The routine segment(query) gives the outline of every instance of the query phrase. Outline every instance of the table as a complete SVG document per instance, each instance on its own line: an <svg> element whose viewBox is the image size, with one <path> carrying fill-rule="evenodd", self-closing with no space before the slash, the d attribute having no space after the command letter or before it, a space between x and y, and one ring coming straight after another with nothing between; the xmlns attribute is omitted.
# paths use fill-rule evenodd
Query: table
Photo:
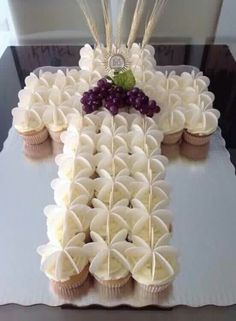
<svg viewBox="0 0 236 321"><path fill-rule="evenodd" d="M236 115L233 109L235 98L235 75L236 65L227 47L228 46L162 46L155 47L159 65L182 64L188 64L195 65L205 72L205 74L211 78L211 85L210 90L216 94L216 99L215 106L219 108L222 114L220 125L228 148L233 151L236 143L234 123ZM7 49L0 61L0 95L1 99L0 130L0 150L7 136L11 123L11 116L10 111L17 103L17 93L22 86L25 76L32 70L40 66L51 65L57 66L64 65L76 65L78 60L80 47L70 46L33 46L31 47L11 47ZM106 310L106 316L115 320L119 317L136 317L142 319L145 312L145 317L150 318L154 315L164 319L169 320L173 317L183 320L193 314L200 317L214 315L214 321L223 316L225 321L227 316L230 321L236 313L236 309L233 306L229 308L217 308L209 307L197 309L197 310L185 307L177 307L170 311L160 312L155 309L151 310L139 311L125 309L118 309L119 313L114 313ZM37 316L41 319L44 315L58 320L71 317L79 319L92 317L95 313L98 319L103 317L104 313L103 309L96 310L96 308L88 311L84 309L78 312L73 310L60 310L60 308L51 308L44 306L27 307L27 308L13 305L9 305L4 307L0 307L0 316L13 320L14 314L19 318L20 313L25 314L24 320L31 319L33 314L35 320Z"/></svg>

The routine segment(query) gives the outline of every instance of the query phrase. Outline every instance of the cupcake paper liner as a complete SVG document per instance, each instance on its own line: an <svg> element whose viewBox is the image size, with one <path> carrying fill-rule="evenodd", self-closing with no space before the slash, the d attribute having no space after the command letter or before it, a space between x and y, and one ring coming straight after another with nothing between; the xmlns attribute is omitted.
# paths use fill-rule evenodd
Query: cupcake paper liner
<svg viewBox="0 0 236 321"><path fill-rule="evenodd" d="M26 134L20 133L20 136L22 136L26 144L32 145L36 145L41 144L44 142L45 142L48 137L48 132L47 128L43 128L41 131L37 132L33 132L29 134Z"/></svg>
<svg viewBox="0 0 236 321"><path fill-rule="evenodd" d="M23 150L25 156L31 159L35 159L37 160L45 158L51 155L52 154L52 150L51 141L48 137L48 139L43 142L43 143L35 145L29 144L28 144L25 142L24 141Z"/></svg>
<svg viewBox="0 0 236 321"><path fill-rule="evenodd" d="M52 151L53 155L57 156L57 155L62 153L63 151L63 146L64 146L62 142L57 142L53 140L51 140L52 147Z"/></svg>
<svg viewBox="0 0 236 321"><path fill-rule="evenodd" d="M58 143L62 143L60 136L61 136L62 132L64 132L64 130L58 131L57 132L49 130L49 133L52 140Z"/></svg>
<svg viewBox="0 0 236 321"><path fill-rule="evenodd" d="M72 291L83 284L87 278L88 277L89 269L88 265L86 265L80 273L71 277L69 280L63 282L51 280L52 287L54 288L55 292L59 293L63 291L67 291L68 295L70 295L70 291Z"/></svg>
<svg viewBox="0 0 236 321"><path fill-rule="evenodd" d="M159 293L163 291L169 287L170 285L170 283L169 283L162 285L149 285L141 284L139 283L140 288L144 291L146 292L153 293Z"/></svg>
<svg viewBox="0 0 236 321"><path fill-rule="evenodd" d="M51 282L51 289L53 293L59 297L64 299L67 300L72 300L77 299L86 294L89 290L93 284L92 285L93 281L92 278L88 276L84 282L84 283L79 286L78 287L69 289L62 287L56 286L58 285L54 283L56 282Z"/></svg>
<svg viewBox="0 0 236 321"><path fill-rule="evenodd" d="M201 145L193 145L183 141L181 145L181 155L182 155L189 159L199 161L199 160L203 160L207 158L209 149L209 141L207 144Z"/></svg>
<svg viewBox="0 0 236 321"><path fill-rule="evenodd" d="M110 287L104 286L98 281L94 281L96 282L95 285L99 292L99 296L100 296L105 300L110 300L119 299L123 297L128 293L131 293L129 292L133 291L133 280L134 279L130 278L127 283L120 287Z"/></svg>
<svg viewBox="0 0 236 321"><path fill-rule="evenodd" d="M166 156L169 160L172 160L178 157L180 153L180 145L182 145L178 142L175 144L163 144L161 145L161 149L162 155Z"/></svg>
<svg viewBox="0 0 236 321"><path fill-rule="evenodd" d="M183 130L180 131L175 133L164 135L164 139L163 139L162 143L168 145L176 144L181 138L183 133Z"/></svg>
<svg viewBox="0 0 236 321"><path fill-rule="evenodd" d="M197 135L195 135L190 133L186 130L185 129L183 136L184 140L188 143L192 145L199 146L207 144L210 140L211 135L212 134L203 136Z"/></svg>
<svg viewBox="0 0 236 321"><path fill-rule="evenodd" d="M94 274L94 278L103 286L109 288L119 288L125 285L129 280L131 276L130 272L127 276L116 280L102 280L96 276Z"/></svg>

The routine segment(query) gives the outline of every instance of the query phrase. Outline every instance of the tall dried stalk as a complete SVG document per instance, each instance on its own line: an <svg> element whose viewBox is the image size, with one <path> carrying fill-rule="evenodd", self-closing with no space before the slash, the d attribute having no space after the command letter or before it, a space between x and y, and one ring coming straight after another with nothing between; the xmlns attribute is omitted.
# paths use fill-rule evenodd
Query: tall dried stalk
<svg viewBox="0 0 236 321"><path fill-rule="evenodd" d="M143 14L145 2L144 0L138 0L136 5L130 31L127 43L127 47L128 45L129 49L134 42L137 36L137 34L141 19Z"/></svg>
<svg viewBox="0 0 236 321"><path fill-rule="evenodd" d="M97 28L88 5L86 0L77 0L77 2L82 10L87 22L88 26L93 37L98 47L99 45L100 47L100 41Z"/></svg>
<svg viewBox="0 0 236 321"><path fill-rule="evenodd" d="M155 27L162 12L167 3L168 0L156 0L151 14L148 21L147 25L145 28L145 30L142 43L142 48L146 47L145 46L149 41L151 37Z"/></svg>
<svg viewBox="0 0 236 321"><path fill-rule="evenodd" d="M110 1L108 0L101 0L103 12L105 28L106 38L106 45L110 53L112 46L112 25L111 16L110 5Z"/></svg>
<svg viewBox="0 0 236 321"><path fill-rule="evenodd" d="M116 42L115 40L116 45L116 49L119 49L121 45L122 41L123 24L123 19L125 6L126 4L126 0L123 0L119 11L119 15L117 20L116 35Z"/></svg>

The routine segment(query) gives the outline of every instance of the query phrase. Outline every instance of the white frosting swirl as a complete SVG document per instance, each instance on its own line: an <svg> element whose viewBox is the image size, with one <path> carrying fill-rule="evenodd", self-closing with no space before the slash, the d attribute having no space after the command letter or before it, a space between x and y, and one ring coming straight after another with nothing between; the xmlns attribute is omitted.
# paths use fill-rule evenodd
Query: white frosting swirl
<svg viewBox="0 0 236 321"><path fill-rule="evenodd" d="M171 93L166 97L165 106L164 110L162 111L160 116L156 118L158 119L157 120L159 127L163 132L166 135L178 132L184 129L185 124L184 107L183 107L181 98L179 95Z"/></svg>
<svg viewBox="0 0 236 321"><path fill-rule="evenodd" d="M128 261L123 254L124 251L130 247L130 243L124 241L128 231L122 230L118 232L108 244L95 232L91 232L91 236L94 242L85 244L84 247L91 263L89 269L91 274L98 278L102 280L118 280L125 277L129 274L130 269L130 265Z"/></svg>
<svg viewBox="0 0 236 321"><path fill-rule="evenodd" d="M135 153L131 155L130 164L130 170L132 175L137 183L140 182L141 184L147 182L154 182L157 180L164 179L165 175L165 166L167 165L168 161L166 157L161 155L157 155L153 157L149 158L146 154L142 153Z"/></svg>
<svg viewBox="0 0 236 321"><path fill-rule="evenodd" d="M54 191L54 198L57 205L62 206L68 207L72 204L77 201L77 198L81 195L85 195L90 199L92 198L94 191L94 187L93 180L86 177L79 177L79 178L72 182L68 180L59 178L53 180L51 184L51 186Z"/></svg>
<svg viewBox="0 0 236 321"><path fill-rule="evenodd" d="M113 238L119 231L124 229L127 233L128 227L126 220L125 221L128 209L128 207L124 206L118 206L114 205L109 208L95 208L93 209L96 214L97 214L93 219L90 226L90 230L100 235L105 241L109 243L109 240L113 239ZM123 240L125 240L126 235L124 235L125 237Z"/></svg>
<svg viewBox="0 0 236 321"><path fill-rule="evenodd" d="M13 108L12 112L13 118L13 124L16 129L21 133L37 132L41 131L44 127L44 124L40 115L36 110L32 109L30 109L30 110L17 107Z"/></svg>
<svg viewBox="0 0 236 321"><path fill-rule="evenodd" d="M138 191L134 192L134 197L131 202L131 204L135 207L139 207L144 208L150 212L159 208L163 208L164 207L168 204L169 200L168 193L169 195L169 188L168 184L164 181L158 181L153 184L145 184L141 183L139 188Z"/></svg>
<svg viewBox="0 0 236 321"><path fill-rule="evenodd" d="M190 86L194 86L194 83L196 80L200 82L198 83L201 83L203 87L207 88L209 86L210 82L209 78L205 76L204 76L202 72L197 72L197 74L194 70L190 73L188 72L184 72L178 77L179 83L180 88L182 89Z"/></svg>
<svg viewBox="0 0 236 321"><path fill-rule="evenodd" d="M128 148L126 140L126 135L121 133L114 135L112 132L112 130L105 126L104 125L103 130L98 136L97 143L96 147L98 152L101 152L102 150L102 146L106 146L113 154L117 152L117 151L122 152L124 152L128 153Z"/></svg>
<svg viewBox="0 0 236 321"><path fill-rule="evenodd" d="M77 130L74 126L69 126L66 132L62 133L61 138L61 139L64 144L63 152L66 154L71 155L76 155L80 153L87 153L92 154L95 152L96 148L96 136L94 132L88 129Z"/></svg>
<svg viewBox="0 0 236 321"><path fill-rule="evenodd" d="M151 231L153 234L152 236L153 240L154 244L155 243L164 235L169 232L168 226L162 221L159 217L151 215L149 216L145 215L140 218L139 219L134 225L132 229L132 239L134 236L138 236L147 243L149 243L150 239L150 235ZM151 230L150 228L151 225Z"/></svg>
<svg viewBox="0 0 236 321"><path fill-rule="evenodd" d="M204 104L203 100L200 106L196 104L189 104L188 107L188 111L187 109L185 113L186 121L186 128L190 133L194 134L205 135L209 135L213 133L216 129L218 125L218 119L220 116L220 112L212 107L212 103Z"/></svg>
<svg viewBox="0 0 236 321"><path fill-rule="evenodd" d="M48 237L51 242L56 243L65 244L77 234L81 232L88 232L90 224L94 216L92 209L88 206L83 204L77 204L71 209L69 209L55 205L49 205L45 207L44 212L47 217L47 233Z"/></svg>
<svg viewBox="0 0 236 321"><path fill-rule="evenodd" d="M143 150L148 155L150 155L158 150L159 150L160 153L160 145L163 138L163 134L157 128L148 127L150 128L143 128L137 124L133 124L132 126L132 130L128 133L128 141L131 153L132 152L133 153L139 150Z"/></svg>
<svg viewBox="0 0 236 321"><path fill-rule="evenodd" d="M95 71L94 70L98 71L101 75L101 76L106 74L105 67L103 63L104 59L105 48L103 47L96 47L94 50L89 44L85 44L85 45L80 51L80 55L79 66L81 70L85 70L91 72Z"/></svg>
<svg viewBox="0 0 236 321"><path fill-rule="evenodd" d="M151 243L147 243L143 240L135 235L133 239L134 246L126 250L125 253L131 264L132 277L139 283L145 285L153 285L160 286L169 284L174 278L178 270L177 259L177 252L175 248L165 244L168 244L169 235L165 233L155 244L152 238Z"/></svg>
<svg viewBox="0 0 236 321"><path fill-rule="evenodd" d="M97 167L96 171L101 177L102 175L102 170L106 170L110 175L116 175L123 170L126 170L124 174L129 175L129 156L127 153L117 150L113 153L105 146L103 146L105 145L101 146L101 152L96 154L95 156Z"/></svg>
<svg viewBox="0 0 236 321"><path fill-rule="evenodd" d="M170 225L173 219L171 212L167 209L159 209L151 210L150 212L145 208L141 208L137 206L138 204L133 203L133 208L129 209L129 213L126 216L129 223L130 230L134 232L135 235L138 229L138 234L140 232L139 228L143 223L145 226L146 222L142 221L136 226L137 230L133 230L134 227L139 220L144 217L147 219L151 216L152 217L156 217L161 220L168 229L169 230L170 229ZM163 224L162 223L160 227L164 232L165 228L165 227L162 229ZM154 224L155 226L155 221ZM158 221L157 224L158 226Z"/></svg>
<svg viewBox="0 0 236 321"><path fill-rule="evenodd" d="M111 205L123 199L130 199L131 194L129 188L130 190L130 186L132 179L132 178L128 176L122 171L114 177L110 176L110 174L106 171L101 169L101 173L102 177L97 178L94 180L94 184L95 194L97 198L103 202Z"/></svg>
<svg viewBox="0 0 236 321"><path fill-rule="evenodd" d="M72 238L70 241L62 245L58 243L49 242L48 244L38 247L37 252L42 256L41 263L41 270L46 274L49 279L56 281L61 281L61 282L69 280L71 277L76 275L82 271L88 262L85 250L83 248L85 234L81 233Z"/></svg>
<svg viewBox="0 0 236 321"><path fill-rule="evenodd" d="M56 156L55 161L58 166L59 166L58 171L58 176L61 178L67 179L73 181L80 177L89 177L93 175L95 171L94 160L94 159L93 155L86 153L82 153L76 156L75 156L64 154L60 154Z"/></svg>
<svg viewBox="0 0 236 321"><path fill-rule="evenodd" d="M43 120L45 124L49 129L49 130L57 132L66 129L68 125L68 121L67 119L68 115L73 114L78 114L77 110L68 106L63 105L62 96L62 94L60 90L56 87L54 87L51 91L49 97L49 105L47 109L45 111L43 115Z"/></svg>

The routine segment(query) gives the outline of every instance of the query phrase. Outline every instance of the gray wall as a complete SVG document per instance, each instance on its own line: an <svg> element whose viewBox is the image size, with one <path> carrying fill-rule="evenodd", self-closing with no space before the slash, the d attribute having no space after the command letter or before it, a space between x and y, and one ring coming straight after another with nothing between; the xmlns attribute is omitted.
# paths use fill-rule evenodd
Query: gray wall
<svg viewBox="0 0 236 321"><path fill-rule="evenodd" d="M8 0L12 14L19 41L25 43L79 43L83 43L86 38L90 37L85 21L75 0ZM220 11L222 0L169 0L164 14L160 20L154 36L158 36L169 42L198 43L204 43L206 39L214 37L217 21ZM100 0L88 0L88 3L92 4L93 12L101 35L104 36L104 34L100 4ZM134 7L136 0L127 0L127 4L126 16L127 22L131 20L133 12L132 7ZM112 0L113 16L116 16L118 4L121 0ZM146 0L147 10L150 12L153 0ZM140 30L140 36L143 32L143 25ZM126 29L126 36L129 28L127 24ZM143 24L146 21L144 17Z"/></svg>

